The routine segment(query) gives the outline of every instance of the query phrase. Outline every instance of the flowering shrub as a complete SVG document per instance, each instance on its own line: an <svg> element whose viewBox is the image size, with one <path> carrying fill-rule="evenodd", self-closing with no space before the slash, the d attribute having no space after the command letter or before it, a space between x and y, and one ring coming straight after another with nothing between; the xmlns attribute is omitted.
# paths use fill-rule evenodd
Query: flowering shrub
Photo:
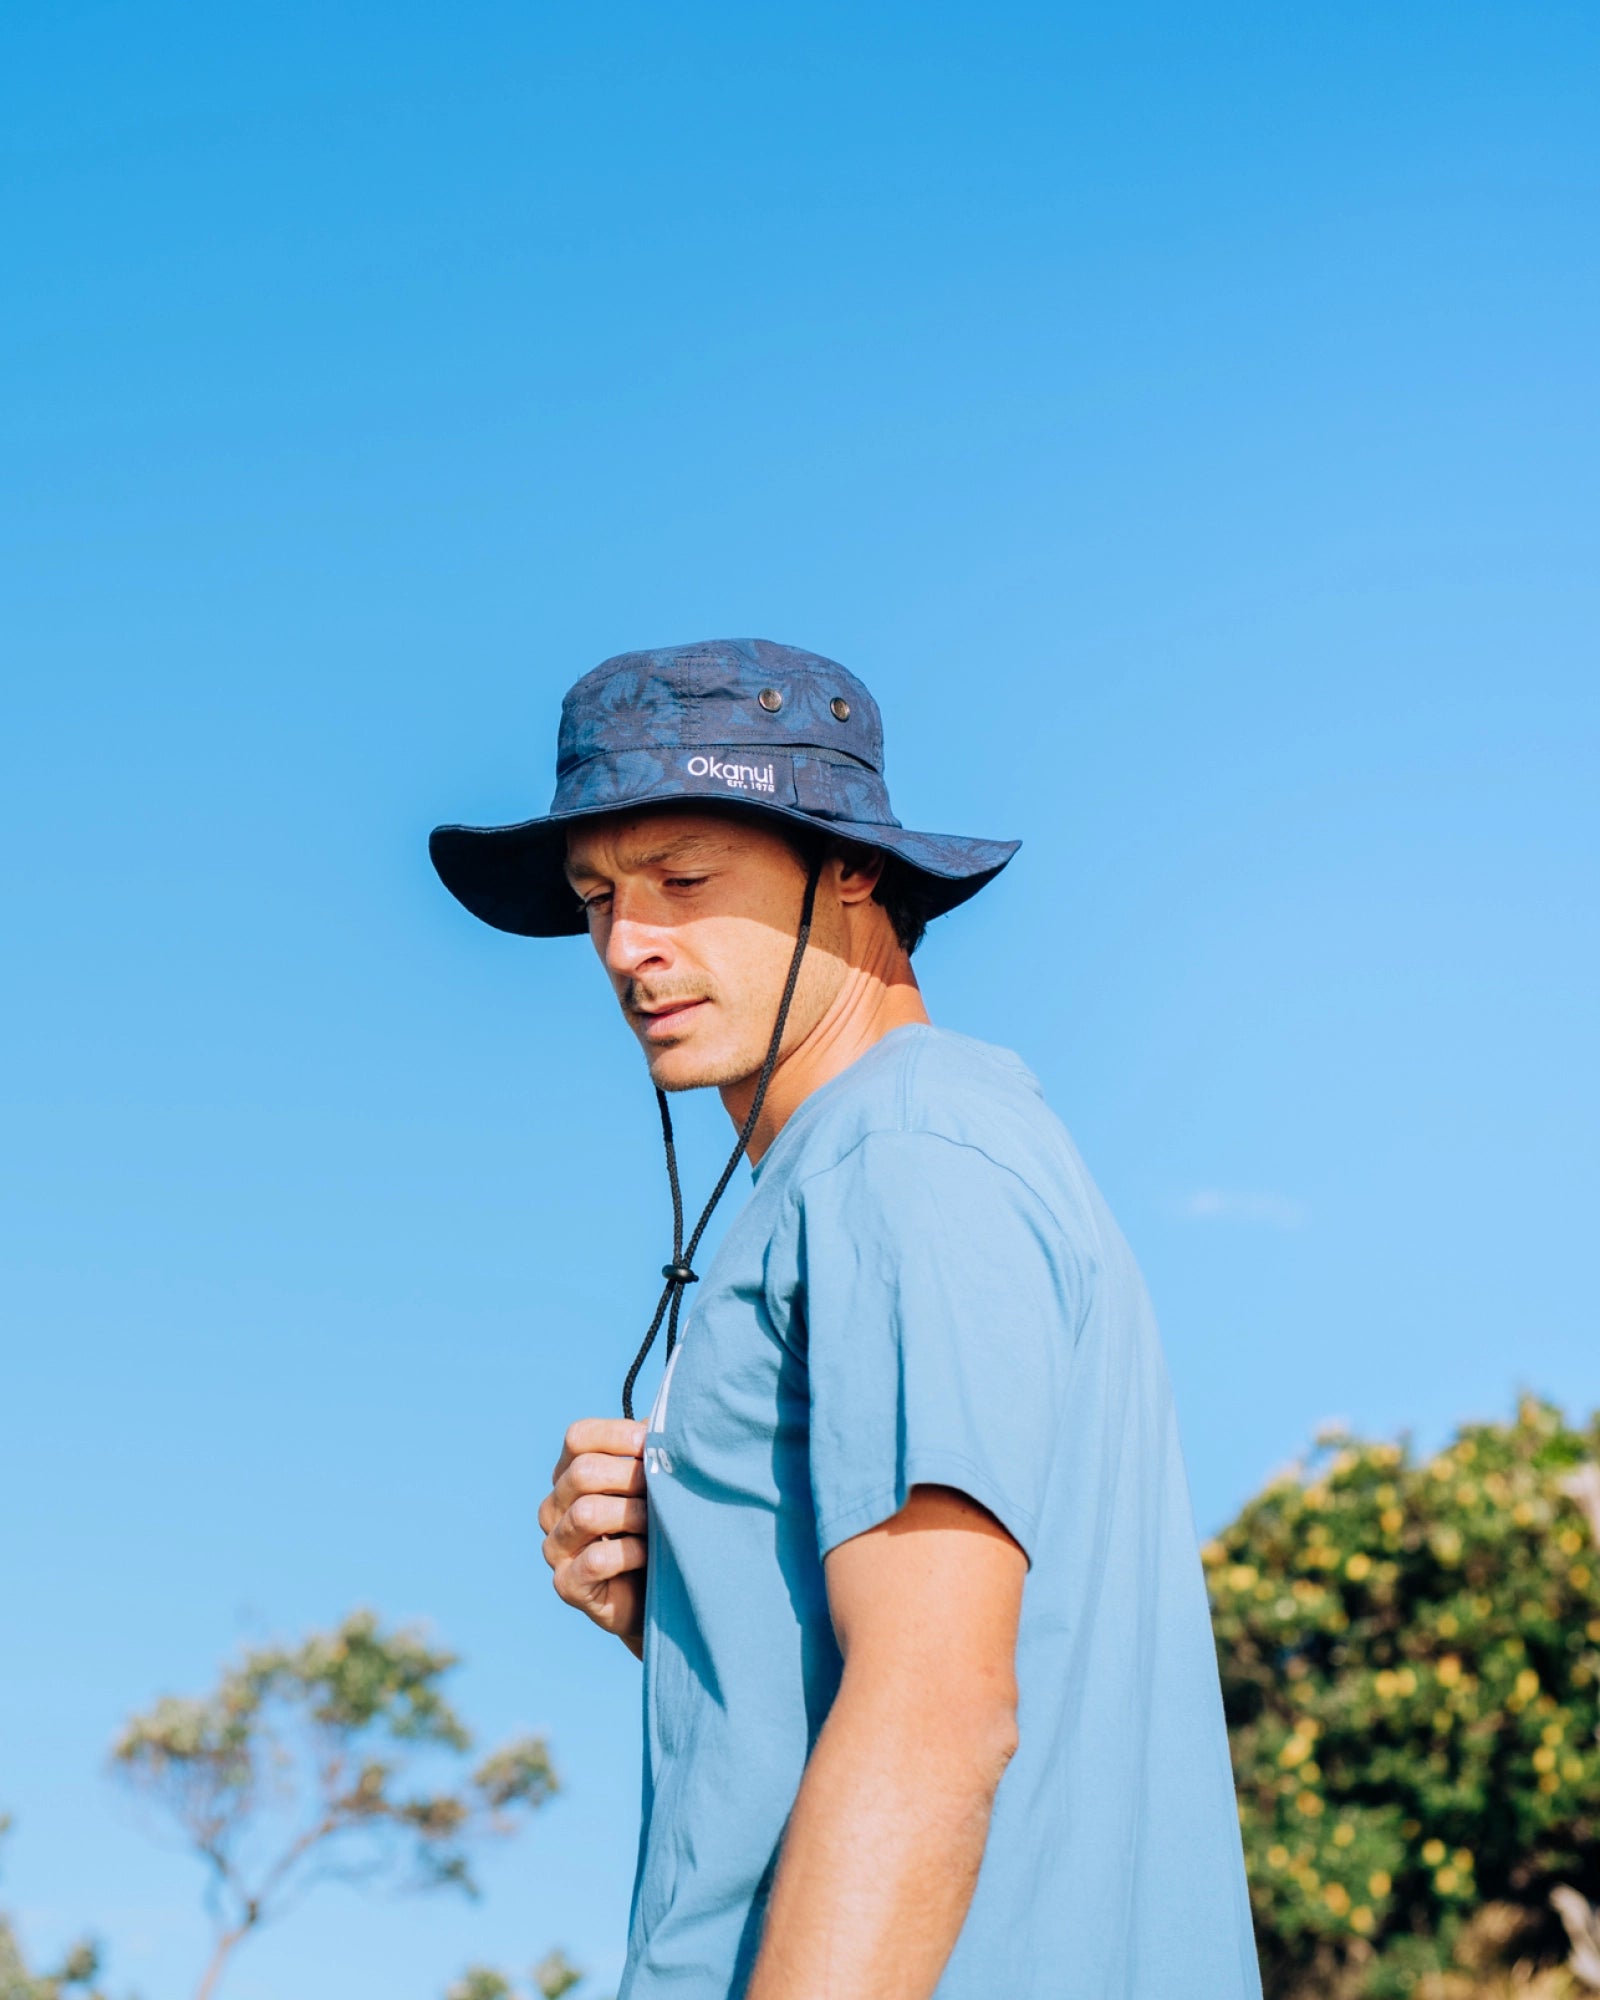
<svg viewBox="0 0 1600 2000"><path fill-rule="evenodd" d="M1323 1433L1309 1462L1274 1480L1204 1552L1230 1732L1250 1890L1269 1997L1338 1990L1381 2000L1406 2000L1428 1974L1449 1968L1467 1916L1484 1903L1520 1905L1529 1913L1523 1949L1557 1961L1564 1947L1546 1898L1558 1882L1600 1893L1600 1552L1564 1479L1578 1463L1600 1459L1600 1414L1578 1432L1553 1407L1525 1398L1512 1425L1468 1425L1432 1460L1414 1463L1408 1446Z"/></svg>

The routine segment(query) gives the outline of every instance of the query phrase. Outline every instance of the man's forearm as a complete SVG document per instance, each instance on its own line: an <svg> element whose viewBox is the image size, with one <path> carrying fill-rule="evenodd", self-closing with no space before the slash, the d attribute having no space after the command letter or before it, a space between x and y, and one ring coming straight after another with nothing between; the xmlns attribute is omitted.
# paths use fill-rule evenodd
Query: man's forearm
<svg viewBox="0 0 1600 2000"><path fill-rule="evenodd" d="M808 1764L789 1824L748 2000L929 2000L959 1934L978 1876L996 1787L1016 1741L1010 1710L980 1697L952 1701L947 1690L880 1681L852 1686L849 1671Z"/></svg>

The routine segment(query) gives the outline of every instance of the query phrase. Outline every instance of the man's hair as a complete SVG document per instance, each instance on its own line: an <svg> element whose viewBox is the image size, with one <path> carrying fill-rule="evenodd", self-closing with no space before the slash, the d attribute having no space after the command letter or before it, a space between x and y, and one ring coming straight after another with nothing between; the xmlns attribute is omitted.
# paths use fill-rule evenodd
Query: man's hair
<svg viewBox="0 0 1600 2000"><path fill-rule="evenodd" d="M858 841L839 838L819 829L815 831L796 823L762 815L758 822L784 839L807 869L819 860L839 858L855 866L865 865L875 853L883 856L883 870L873 891L873 900L885 908L902 949L910 956L921 942L933 913L929 907L929 893L920 875L893 854Z"/></svg>

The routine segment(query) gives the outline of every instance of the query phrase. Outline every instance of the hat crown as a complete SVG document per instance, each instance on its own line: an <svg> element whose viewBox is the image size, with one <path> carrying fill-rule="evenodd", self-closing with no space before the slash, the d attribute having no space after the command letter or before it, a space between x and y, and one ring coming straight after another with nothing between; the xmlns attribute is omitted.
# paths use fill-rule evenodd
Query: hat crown
<svg viewBox="0 0 1600 2000"><path fill-rule="evenodd" d="M617 655L600 664L571 687L563 701L557 755L558 780L592 757L618 751L706 746L820 750L854 760L881 774L883 763L882 723L876 702L863 684L840 664L805 650L759 639L716 640Z"/></svg>

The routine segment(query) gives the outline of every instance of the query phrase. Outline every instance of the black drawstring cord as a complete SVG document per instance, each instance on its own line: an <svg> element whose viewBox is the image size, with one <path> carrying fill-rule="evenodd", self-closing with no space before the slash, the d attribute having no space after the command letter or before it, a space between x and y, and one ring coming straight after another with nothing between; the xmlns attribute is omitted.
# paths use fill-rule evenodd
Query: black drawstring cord
<svg viewBox="0 0 1600 2000"><path fill-rule="evenodd" d="M819 858L809 872L795 945L772 1036L752 1102L734 1148L686 1245L683 1239L683 1208L670 1110L665 1092L656 1090L673 1210L673 1252L671 1262L661 1268L665 1286L646 1334L625 1379L622 1395L623 1417L633 1421L632 1391L665 1317L667 1324L666 1354L670 1358L677 1340L680 1309L685 1288L699 1279L691 1263L709 1221L745 1153L763 1107L779 1056L783 1035L809 936L822 862Z"/></svg>

